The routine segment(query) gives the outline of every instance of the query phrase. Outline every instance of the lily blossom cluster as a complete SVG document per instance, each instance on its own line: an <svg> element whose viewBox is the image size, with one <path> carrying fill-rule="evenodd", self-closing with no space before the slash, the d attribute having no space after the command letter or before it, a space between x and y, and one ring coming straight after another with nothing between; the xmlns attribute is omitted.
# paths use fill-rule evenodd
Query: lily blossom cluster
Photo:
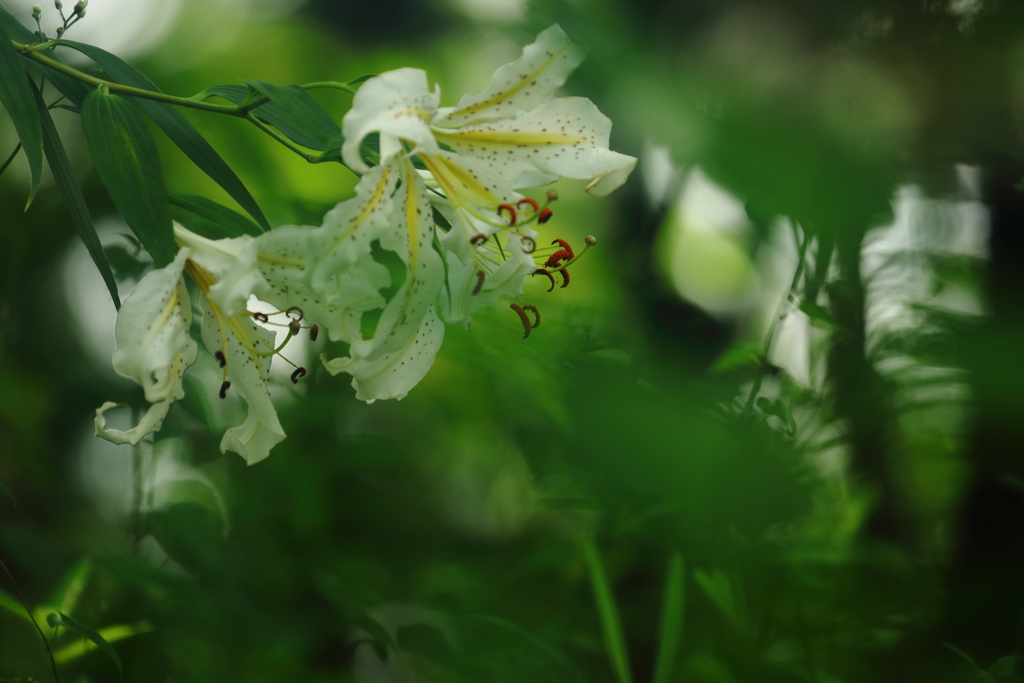
<svg viewBox="0 0 1024 683"><path fill-rule="evenodd" d="M133 444L160 427L172 402L183 397L182 374L197 357L197 345L189 335L193 312L183 277L186 273L197 285L202 342L223 368L220 396L236 390L249 406L246 420L226 432L219 447L242 455L250 465L263 459L285 436L268 393L269 367L290 339L306 329L314 340L322 327L331 340L349 344L348 356L320 359L328 372L350 374L357 398L367 401L403 397L428 373L442 341L445 323L467 322L478 307L506 300L522 320L526 337L540 322L536 307L519 301L528 275L544 275L554 289L559 274L562 288L570 283L567 267L596 242L591 236L579 254L561 238L538 250L539 229L551 219L557 194L550 190L541 204L517 191L549 184L562 176L590 180L587 192L602 197L624 183L637 159L608 150L611 122L585 97L552 97L584 56L557 25L543 31L515 62L500 67L484 93L464 96L455 107L440 107L440 89L429 90L423 70L408 68L386 72L363 83L343 121L343 161L361 176L354 195L327 213L321 226L282 226L260 236L210 240L175 224L176 257L170 265L147 274L134 288L117 317L114 369L142 385L150 408L136 428L123 432L106 428L104 413L117 404L106 402L96 413L96 434L113 442ZM246 310L251 296L290 315L286 343L275 347L275 335L263 327L268 316ZM381 250L398 255L403 271L398 276L379 259ZM379 153L367 154L371 134L379 138ZM296 383L307 371L296 366L291 379ZM365 314L375 317L377 325L364 325ZM364 156L376 156L377 163L369 166Z"/></svg>

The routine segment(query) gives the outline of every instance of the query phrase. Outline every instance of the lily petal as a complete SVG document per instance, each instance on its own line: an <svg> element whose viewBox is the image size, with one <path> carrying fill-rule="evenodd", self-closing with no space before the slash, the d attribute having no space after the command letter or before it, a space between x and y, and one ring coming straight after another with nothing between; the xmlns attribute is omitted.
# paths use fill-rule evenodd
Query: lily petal
<svg viewBox="0 0 1024 683"><path fill-rule="evenodd" d="M604 196L623 183L636 164L636 158L610 151L608 146L612 124L588 98L572 97L552 100L517 118L476 124L438 134L438 139L447 144L462 157L479 160L498 180L523 187L522 178L547 180L552 175L595 180L587 189L592 194Z"/></svg>
<svg viewBox="0 0 1024 683"><path fill-rule="evenodd" d="M267 351L273 348L275 335L245 319L219 317L204 296L200 301L203 312L201 331L204 344L212 354L221 349L224 333L227 338L226 370L231 386L248 404L247 418L242 424L227 430L220 444L221 452L233 451L242 456L249 466L266 458L274 446L285 438L267 388L271 357L253 353L252 349Z"/></svg>
<svg viewBox="0 0 1024 683"><path fill-rule="evenodd" d="M190 260L208 272L216 281L209 289L209 296L227 316L234 316L245 310L249 295L258 294L269 287L259 269L257 261L258 245L256 239L250 236L213 240L189 231L178 223L174 223L175 240L191 250Z"/></svg>
<svg viewBox="0 0 1024 683"><path fill-rule="evenodd" d="M173 400L169 399L151 405L136 427L126 431L115 430L106 428L106 420L104 415L108 410L121 406L114 402L105 402L96 412L94 421L95 435L118 445L135 445L148 434L159 430L165 417L169 410Z"/></svg>
<svg viewBox="0 0 1024 683"><path fill-rule="evenodd" d="M391 135L415 143L419 152L432 153L438 149L429 125L436 112L440 99L439 87L432 94L427 84L426 73L420 69L404 68L398 70L386 72L368 80L361 85L354 98L352 107L343 117L343 132L345 139L342 148L343 160L348 167L359 173L365 173L368 169L359 151L364 138L372 132Z"/></svg>
<svg viewBox="0 0 1024 683"><path fill-rule="evenodd" d="M370 360L356 353L346 358L328 359L324 353L321 358L326 369L333 375L343 372L353 375L352 385L358 399L370 402L379 399L401 399L423 378L431 366L443 339L444 326L435 313L434 308L430 307L421 321L415 334L405 341L404 346Z"/></svg>
<svg viewBox="0 0 1024 683"><path fill-rule="evenodd" d="M521 111L529 111L542 103L557 90L584 59L585 53L580 47L572 43L562 29L556 24L539 34L535 42L525 47L520 58L499 68L495 73L488 88L479 95L465 95L454 109L442 111L433 122L435 126L453 127L484 120L514 116Z"/></svg>

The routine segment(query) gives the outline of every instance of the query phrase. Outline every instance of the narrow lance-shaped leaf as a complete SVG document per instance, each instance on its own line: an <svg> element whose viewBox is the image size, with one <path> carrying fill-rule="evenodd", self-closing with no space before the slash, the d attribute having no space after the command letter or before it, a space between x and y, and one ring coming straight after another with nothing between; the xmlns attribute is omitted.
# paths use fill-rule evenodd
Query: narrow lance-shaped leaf
<svg viewBox="0 0 1024 683"><path fill-rule="evenodd" d="M683 618L685 606L685 567L681 553L675 550L671 555L666 580L655 673L653 679L654 683L671 683L675 678L676 663L681 644L683 629Z"/></svg>
<svg viewBox="0 0 1024 683"><path fill-rule="evenodd" d="M35 100L42 127L44 151L55 182L80 236L102 277L116 308L120 309L120 301L114 276L97 234L83 195L74 174L68 158L48 110L38 90L33 87Z"/></svg>
<svg viewBox="0 0 1024 683"><path fill-rule="evenodd" d="M89 91L89 86L38 62L27 58L23 58L24 62L53 85L72 102L77 105L83 102ZM38 38L34 33L23 25L0 4L0 24L7 32L10 37L19 42L29 44L36 42ZM61 63L65 62L51 48L39 53Z"/></svg>
<svg viewBox="0 0 1024 683"><path fill-rule="evenodd" d="M298 143L313 149L322 150L341 139L341 127L306 91L295 85L284 87L261 81L249 81L244 82L279 106L287 115L287 120L272 124ZM305 141L296 139L296 131Z"/></svg>
<svg viewBox="0 0 1024 683"><path fill-rule="evenodd" d="M618 683L632 683L632 678L623 629L607 577L595 543L592 537L586 536L583 540L584 555L590 578L607 651Z"/></svg>
<svg viewBox="0 0 1024 683"><path fill-rule="evenodd" d="M220 229L216 235L203 235L215 239L226 237L237 237L243 235L258 236L263 232L258 226L244 216L207 198L195 195L173 192L169 192L170 203L217 225Z"/></svg>
<svg viewBox="0 0 1024 683"><path fill-rule="evenodd" d="M26 209L31 204L40 183L42 171L43 144L40 118L35 105L31 85L20 56L13 46L4 24L0 23L0 100L12 121L29 164L31 175L31 184Z"/></svg>
<svg viewBox="0 0 1024 683"><path fill-rule="evenodd" d="M134 98L137 102L176 146L180 148L199 168L222 187L245 211L251 215L264 230L269 230L270 226L255 200L235 173L187 119L172 105L143 98ZM161 92L157 86L141 72L119 58L97 47L72 41L60 41L60 44L73 48L89 57L119 84L155 92Z"/></svg>
<svg viewBox="0 0 1024 683"><path fill-rule="evenodd" d="M122 664L117 653L107 640L98 632L94 629L64 614L59 613L52 613L47 616L47 623L53 628L59 626L63 626L72 632L91 641L111 657L116 664L120 672L122 669Z"/></svg>
<svg viewBox="0 0 1024 683"><path fill-rule="evenodd" d="M82 124L85 138L101 178L115 204L132 230L150 254L158 268L168 265L174 258L174 243L168 200L156 147L141 113L134 104L122 97L105 92L103 88L92 91L82 106Z"/></svg>

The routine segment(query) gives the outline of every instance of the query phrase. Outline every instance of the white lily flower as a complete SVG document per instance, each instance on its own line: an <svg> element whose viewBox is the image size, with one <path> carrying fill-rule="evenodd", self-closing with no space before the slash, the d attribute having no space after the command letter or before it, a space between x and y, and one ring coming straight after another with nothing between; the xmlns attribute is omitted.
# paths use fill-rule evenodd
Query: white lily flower
<svg viewBox="0 0 1024 683"><path fill-rule="evenodd" d="M365 82L355 96L353 106L343 119L344 144L342 150L346 165L360 173L368 170L359 152L366 135L380 132L382 155L391 138L410 145L450 203L462 236L447 248L468 259L467 241L505 229L518 233L520 227L539 218L540 211L519 215L512 189L547 184L562 176L593 179L586 191L602 197L621 185L634 167L637 159L608 150L611 122L587 98L550 98L583 59L583 53L556 24L541 33L533 44L527 46L519 59L498 69L485 93L464 96L457 107L439 108L440 88L430 93L424 71L410 68L387 72Z"/></svg>
<svg viewBox="0 0 1024 683"><path fill-rule="evenodd" d="M115 350L113 356L113 368L121 375L134 380L144 387L146 399L151 405L137 426L127 431L107 429L104 413L120 404L106 402L96 411L95 424L96 435L114 443L135 445L146 435L159 429L173 401L183 398L182 376L186 368L197 359L197 345L188 334L192 319L191 306L181 275L189 254L188 248L179 251L174 261L166 267L150 272L137 283L118 313L115 328Z"/></svg>

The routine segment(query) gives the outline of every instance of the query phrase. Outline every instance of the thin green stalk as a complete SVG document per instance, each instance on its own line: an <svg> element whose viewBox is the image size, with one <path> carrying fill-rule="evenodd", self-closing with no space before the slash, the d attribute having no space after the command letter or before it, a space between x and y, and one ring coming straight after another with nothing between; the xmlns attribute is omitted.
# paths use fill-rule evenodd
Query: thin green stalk
<svg viewBox="0 0 1024 683"><path fill-rule="evenodd" d="M22 147L20 141L16 146L13 151L4 163L0 168L0 175L4 174L3 173L12 162Z"/></svg>
<svg viewBox="0 0 1024 683"><path fill-rule="evenodd" d="M252 123L262 131L277 141L309 162L314 162L315 156L306 151L270 126L261 121L253 113L247 113L244 118Z"/></svg>
<svg viewBox="0 0 1024 683"><path fill-rule="evenodd" d="M314 89L337 89L354 95L357 89L349 84L335 81L329 81L325 82L315 82L299 86L305 90Z"/></svg>
<svg viewBox="0 0 1024 683"><path fill-rule="evenodd" d="M593 538L588 534L583 540L583 547L585 558L591 581L606 646L618 683L632 683L632 680L623 630L603 565Z"/></svg>
<svg viewBox="0 0 1024 683"><path fill-rule="evenodd" d="M653 683L671 683L674 679L677 658L682 639L685 607L685 565L681 553L677 550L671 554L666 580L662 616L660 625L659 644Z"/></svg>
<svg viewBox="0 0 1024 683"><path fill-rule="evenodd" d="M4 562L0 559L0 565L10 580L16 591L21 602L29 617L43 641L46 651L49 656L54 678L57 683L61 683L57 672L55 660L51 649L49 643L35 618L16 581Z"/></svg>

